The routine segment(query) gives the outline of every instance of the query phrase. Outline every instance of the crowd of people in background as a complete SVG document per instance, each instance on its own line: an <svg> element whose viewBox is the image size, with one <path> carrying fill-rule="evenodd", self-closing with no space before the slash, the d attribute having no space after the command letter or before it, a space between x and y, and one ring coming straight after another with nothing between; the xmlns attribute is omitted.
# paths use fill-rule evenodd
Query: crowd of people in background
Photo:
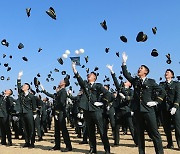
<svg viewBox="0 0 180 154"><path fill-rule="evenodd" d="M25 141L23 147L34 148L35 146L35 141L42 141L44 136L52 127L52 119L54 116L54 131L55 145L49 150L60 150L63 152L73 151L71 140L67 127L68 122L77 134L77 137L82 138L81 144L89 144L90 148L89 153L97 153L96 137L96 133L99 133L106 154L110 154L110 147L108 135L108 130L112 132L115 147L120 146L121 141L120 138L120 130L122 130L123 134L127 134L128 128L130 132L135 146L137 146L140 154L145 154L145 141L144 132L146 131L153 142L156 154L164 154L164 148L173 149L174 147L172 136L172 130L175 130L175 136L178 148L180 151L180 111L179 107L180 101L180 86L179 82L173 80L174 76L174 71L168 68L165 72L165 81L158 84L154 80L147 77L147 76L150 71L146 65L141 65L137 72L137 76L132 77L130 72L128 72L126 63L127 59L127 55L124 52L122 56L123 61L122 66L122 70L124 77L128 80L119 82L111 64L106 66L110 71L115 87L115 89L110 91L110 85L106 84L96 83L97 75L95 72L88 73L86 80L83 80L76 68L76 63L72 61L72 69L80 87L77 97L72 95L72 88L67 88L70 84L68 76L61 80L59 84L56 88L56 92L53 95L46 91L42 84L39 85L40 93L36 93L31 87L29 83L21 84L21 78L24 72L19 72L17 81L18 93L18 100L12 97L13 91L10 89L5 90L1 96L0 94L0 127L1 145L13 146L12 135L13 130L15 139L24 139ZM167 141L167 146L163 147L162 142L161 135L158 130L160 126L163 126ZM61 132L66 146L65 150L61 148ZM41 92L48 96L46 98L41 98ZM51 102L49 98L54 101Z"/></svg>

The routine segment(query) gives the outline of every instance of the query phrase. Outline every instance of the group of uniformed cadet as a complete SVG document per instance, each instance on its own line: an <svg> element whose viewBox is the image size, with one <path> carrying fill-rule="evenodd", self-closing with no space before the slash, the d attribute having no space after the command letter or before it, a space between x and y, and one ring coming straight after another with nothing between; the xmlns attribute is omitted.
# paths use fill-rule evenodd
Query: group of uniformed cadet
<svg viewBox="0 0 180 154"><path fill-rule="evenodd" d="M114 146L120 146L121 141L120 140L120 126L126 135L128 127L129 129L134 143L138 148L140 154L145 154L145 141L144 132L146 131L153 142L156 154L164 154L164 148L172 149L174 148L172 136L172 130L175 129L175 136L178 148L180 151L180 111L179 107L180 101L180 85L178 81L174 81L174 72L170 69L165 70L165 82L160 82L159 86L154 79L147 78L147 76L150 71L146 65L141 65L137 72L137 76L131 76L131 72L128 72L126 63L127 59L127 55L123 52L122 57L122 72L127 81L123 82L119 82L111 64L106 66L110 71L116 89L111 93L109 85L103 85L100 83L96 83L97 75L95 72L88 73L87 80L83 80L76 68L76 63L72 61L72 70L79 84L80 88L79 92L77 96L72 96L71 90L66 91L66 88L70 85L68 77L61 80L54 94L51 94L46 91L42 85L40 85L41 90L48 98L41 99L41 95L37 96L28 83L21 84L21 78L24 72L19 72L17 81L18 93L18 100L12 97L13 91L10 89L5 90L1 96L0 94L0 121L1 143L3 145L12 145L11 131L14 131L15 137L17 139L21 136L25 141L23 147L35 148L34 147L36 133L39 141L43 140L43 136L51 127L52 116L54 116L54 129L55 145L51 150L60 150L64 152L72 151L73 149L67 127L66 119L71 127L75 129L75 132L79 138L84 137L80 143L81 144L89 144L90 147L89 154L97 153L96 133L99 133L106 154L110 154L110 147L108 135L108 128L111 127L111 132L114 142ZM160 124L162 124L167 140L167 146L163 147L161 136L158 130ZM61 149L61 133L66 145L65 149ZM54 99L52 103L50 103L48 97Z"/></svg>

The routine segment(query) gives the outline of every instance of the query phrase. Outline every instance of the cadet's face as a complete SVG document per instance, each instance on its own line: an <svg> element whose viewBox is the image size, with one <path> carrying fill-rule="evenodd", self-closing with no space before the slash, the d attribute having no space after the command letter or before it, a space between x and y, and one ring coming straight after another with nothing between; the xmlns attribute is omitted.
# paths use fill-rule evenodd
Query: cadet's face
<svg viewBox="0 0 180 154"><path fill-rule="evenodd" d="M27 91L29 88L30 87L26 84L25 83L22 87L23 92L24 91Z"/></svg>
<svg viewBox="0 0 180 154"><path fill-rule="evenodd" d="M60 88L64 86L65 86L65 84L64 80L61 80L59 84L59 86Z"/></svg>
<svg viewBox="0 0 180 154"><path fill-rule="evenodd" d="M108 90L108 87L106 86L103 87L107 90Z"/></svg>
<svg viewBox="0 0 180 154"><path fill-rule="evenodd" d="M141 66L138 70L138 76L141 77L147 74L147 71L145 67Z"/></svg>
<svg viewBox="0 0 180 154"><path fill-rule="evenodd" d="M6 90L5 89L4 94L8 96L11 95L11 90Z"/></svg>
<svg viewBox="0 0 180 154"><path fill-rule="evenodd" d="M172 78L173 76L171 72L170 71L166 71L165 74L165 78L168 79Z"/></svg>
<svg viewBox="0 0 180 154"><path fill-rule="evenodd" d="M92 73L91 72L88 76L88 81L90 82L94 82L96 80L96 76Z"/></svg>
<svg viewBox="0 0 180 154"><path fill-rule="evenodd" d="M130 87L131 85L132 84L128 81L127 80L124 84L125 87Z"/></svg>

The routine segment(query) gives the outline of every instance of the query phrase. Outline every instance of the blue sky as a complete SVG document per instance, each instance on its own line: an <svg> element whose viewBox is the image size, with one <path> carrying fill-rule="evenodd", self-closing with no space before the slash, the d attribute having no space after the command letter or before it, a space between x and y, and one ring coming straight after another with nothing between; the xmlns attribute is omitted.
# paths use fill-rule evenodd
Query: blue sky
<svg viewBox="0 0 180 154"><path fill-rule="evenodd" d="M120 56L124 50L128 56L128 60L127 64L130 72L133 74L137 72L138 67L142 64L146 64L150 69L149 77L156 79L159 83L159 77L163 77L164 73L167 68L173 69L176 76L180 74L179 64L180 58L180 48L179 44L180 38L180 22L179 18L180 14L180 1L176 0L170 1L161 1L153 0L149 1L139 0L134 1L130 0L75 0L63 0L59 1L51 0L43 1L45 0L28 0L24 1L20 0L7 0L1 2L0 9L0 17L1 21L0 28L0 40L5 39L10 43L8 48L0 44L0 50L1 74L12 79L8 81L0 81L1 90L9 88L14 88L19 70L23 70L24 74L22 78L22 82L31 82L38 72L41 74L40 81L48 91L53 92L52 87L58 84L63 77L60 73L53 72L52 76L55 80L54 81L46 82L47 75L57 67L60 71L65 70L71 75L71 82L76 92L79 88L74 85L75 79L72 78L71 62L69 58L64 61L64 65L60 65L57 60L67 49L71 51L70 56L76 56L74 52L78 49L82 48L86 51L81 56L81 65L85 64L84 56L89 56L89 62L85 65L92 71L96 65L99 67L99 73L98 82L102 82L105 74L110 76L108 69L106 68L106 64L114 64L114 70L118 76L121 69L121 57L119 58L114 54L120 51ZM149 36L147 42L136 42L136 36L141 30ZM46 13L50 6L56 10L57 20L51 19ZM105 19L108 27L107 31L103 30L99 23ZM158 49L159 56L155 58L150 55L153 48ZM169 52L171 55L172 63L168 66L165 55ZM80 67L76 67L84 79L86 76L86 71ZM128 39L128 43L123 43L119 38L121 35L125 35ZM8 62L12 69L8 73L3 65ZM25 9L31 7L31 15L28 19ZM24 44L24 48L20 51L17 47L20 42ZM153 34L151 29L156 26L157 28L157 35ZM110 47L110 53L105 53L105 47ZM22 60L23 55L28 58L28 63ZM38 54L38 48L44 49ZM5 58L2 58L3 53L7 55ZM13 58L9 59L10 54Z"/></svg>

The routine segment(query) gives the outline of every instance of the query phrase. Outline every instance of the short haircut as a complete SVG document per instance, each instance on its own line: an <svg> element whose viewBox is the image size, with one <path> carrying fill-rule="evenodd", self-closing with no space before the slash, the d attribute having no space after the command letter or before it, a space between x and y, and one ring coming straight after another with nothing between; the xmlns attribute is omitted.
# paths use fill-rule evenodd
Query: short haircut
<svg viewBox="0 0 180 154"><path fill-rule="evenodd" d="M172 78L174 78L174 74L173 70L169 69L167 69L166 72L169 71L171 72L172 76Z"/></svg>
<svg viewBox="0 0 180 154"><path fill-rule="evenodd" d="M141 65L141 67L144 67L147 71L146 75L148 75L150 71L148 67L145 65Z"/></svg>
<svg viewBox="0 0 180 154"><path fill-rule="evenodd" d="M28 90L31 89L30 84L28 83L23 83L27 85L28 85L29 89L28 87Z"/></svg>

